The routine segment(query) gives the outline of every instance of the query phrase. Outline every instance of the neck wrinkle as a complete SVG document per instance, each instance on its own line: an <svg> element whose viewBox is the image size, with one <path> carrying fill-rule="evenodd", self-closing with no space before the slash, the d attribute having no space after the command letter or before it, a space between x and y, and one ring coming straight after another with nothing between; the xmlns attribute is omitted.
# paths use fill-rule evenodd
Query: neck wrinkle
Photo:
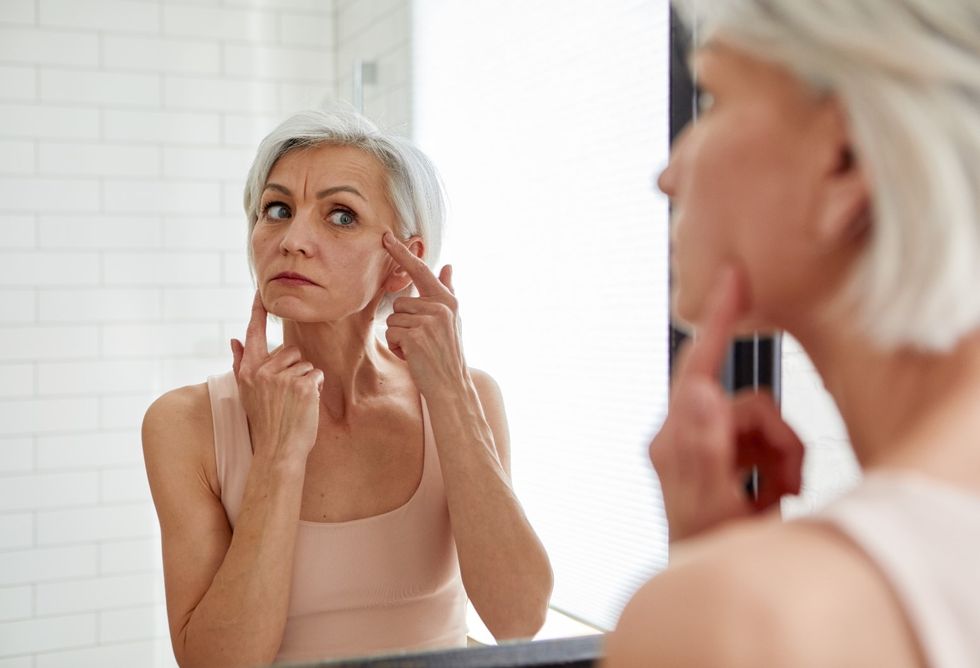
<svg viewBox="0 0 980 668"><path fill-rule="evenodd" d="M320 397L321 411L325 411L333 421L343 423L352 407L385 391L386 371L394 357L377 339L374 333L374 319L360 313L336 322L302 323L283 319L283 344L296 346L305 360L324 372L324 382Z"/></svg>

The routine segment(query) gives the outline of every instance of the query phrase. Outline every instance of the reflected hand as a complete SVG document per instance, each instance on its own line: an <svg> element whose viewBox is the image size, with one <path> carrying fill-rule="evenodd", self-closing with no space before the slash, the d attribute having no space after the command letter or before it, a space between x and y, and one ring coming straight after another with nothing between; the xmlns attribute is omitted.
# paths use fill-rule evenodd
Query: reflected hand
<svg viewBox="0 0 980 668"><path fill-rule="evenodd" d="M726 268L705 309L702 328L695 342L685 344L674 380L667 419L650 446L650 457L661 483L671 542L684 539L726 521L760 512L776 504L783 495L799 493L804 449L798 437L783 420L771 395L764 392L743 391L730 398L717 380L740 312L738 276L733 269ZM754 468L759 469L759 498L749 498L744 487L746 476Z"/></svg>
<svg viewBox="0 0 980 668"><path fill-rule="evenodd" d="M274 457L301 458L303 463L316 441L319 413L319 395L324 379L323 372L304 360L296 346L282 346L270 354L267 347L266 332L267 312L257 290L244 345L238 339L232 339L231 344L234 360L233 368L248 421L252 443L256 455L262 454Z"/></svg>
<svg viewBox="0 0 980 668"><path fill-rule="evenodd" d="M414 382L424 396L432 399L433 393L468 382L469 377L462 351L458 305L452 285L452 268L448 265L443 267L437 278L425 263L390 233L386 232L383 238L384 246L391 256L411 277L419 292L419 298L401 297L393 302L394 313L387 319L386 341L393 353L407 362Z"/></svg>

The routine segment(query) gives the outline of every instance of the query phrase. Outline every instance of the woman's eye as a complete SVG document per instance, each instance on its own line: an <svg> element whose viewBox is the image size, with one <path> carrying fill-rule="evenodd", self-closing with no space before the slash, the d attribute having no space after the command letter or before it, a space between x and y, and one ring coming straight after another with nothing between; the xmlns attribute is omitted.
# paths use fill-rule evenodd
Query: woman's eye
<svg viewBox="0 0 980 668"><path fill-rule="evenodd" d="M279 202L273 202L266 205L263 211L266 218L277 220L283 220L288 219L291 213L288 206Z"/></svg>
<svg viewBox="0 0 980 668"><path fill-rule="evenodd" d="M356 222L356 218L352 212L344 210L335 210L329 214L328 219L334 225L341 227L350 227Z"/></svg>

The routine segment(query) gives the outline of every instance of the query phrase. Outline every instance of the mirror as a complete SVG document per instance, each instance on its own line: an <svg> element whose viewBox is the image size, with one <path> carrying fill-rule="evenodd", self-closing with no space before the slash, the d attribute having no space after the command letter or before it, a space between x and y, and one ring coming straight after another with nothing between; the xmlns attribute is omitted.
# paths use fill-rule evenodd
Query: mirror
<svg viewBox="0 0 980 668"><path fill-rule="evenodd" d="M8 0L0 11L4 64L0 69L0 182L7 196L0 210L2 378L0 390L0 661L13 665L104 664L173 665L163 602L157 523L143 473L139 426L148 402L165 391L229 369L228 339L243 335L253 288L245 259L241 188L259 139L290 111L319 104L325 95L348 100L385 128L413 137L442 171L451 206L443 259L454 264L469 364L489 371L501 385L511 424L514 487L550 555L557 578L552 610L541 639L608 630L633 589L667 560L658 494L644 448L664 411L667 382L667 213L651 181L667 157L669 7L666 1L566 2L299 0L147 0L77 3ZM493 641L471 614L473 641Z"/></svg>
<svg viewBox="0 0 980 668"><path fill-rule="evenodd" d="M501 385L510 418L515 489L550 554L557 578L551 613L540 638L575 636L609 628L631 591L667 561L656 484L647 464L644 446L663 413L667 379L666 203L651 185L667 151L668 80L685 54L669 50L666 0L508 2L429 0L146 0L69 2L5 0L0 8L0 189L0 510L0 661L4 666L173 665L163 600L157 524L143 470L139 426L148 402L165 391L228 369L226 340L243 335L252 291L244 250L241 186L259 139L287 114L333 97L350 101L385 128L414 138L443 172L451 208L443 259L455 265L469 363L493 374ZM841 422L801 351L789 340L783 357L783 407L809 446L805 494L792 505L804 511L858 477ZM473 613L469 619L473 642L493 641Z"/></svg>

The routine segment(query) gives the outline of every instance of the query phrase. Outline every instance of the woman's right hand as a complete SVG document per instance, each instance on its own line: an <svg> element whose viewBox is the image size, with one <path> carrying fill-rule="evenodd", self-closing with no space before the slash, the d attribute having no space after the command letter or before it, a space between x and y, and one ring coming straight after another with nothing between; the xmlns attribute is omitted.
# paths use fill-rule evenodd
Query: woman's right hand
<svg viewBox="0 0 980 668"><path fill-rule="evenodd" d="M728 397L718 379L737 321L742 315L741 292L736 271L726 267L707 304L696 339L685 344L672 385L668 416L650 446L650 457L661 483L671 543L682 540L730 520L753 515L776 505L783 495L800 493L804 445L782 417L770 393L746 391ZM746 477L754 468L758 473L759 484L757 499L748 495L745 488Z"/></svg>
<svg viewBox="0 0 980 668"><path fill-rule="evenodd" d="M266 330L267 312L262 302L260 293L256 291L244 345L237 339L230 340L234 359L234 371L247 417L254 455L272 458L294 459L304 463L316 440L319 416L319 396L324 378L323 372L304 360L296 346L283 346L270 354L267 347Z"/></svg>

